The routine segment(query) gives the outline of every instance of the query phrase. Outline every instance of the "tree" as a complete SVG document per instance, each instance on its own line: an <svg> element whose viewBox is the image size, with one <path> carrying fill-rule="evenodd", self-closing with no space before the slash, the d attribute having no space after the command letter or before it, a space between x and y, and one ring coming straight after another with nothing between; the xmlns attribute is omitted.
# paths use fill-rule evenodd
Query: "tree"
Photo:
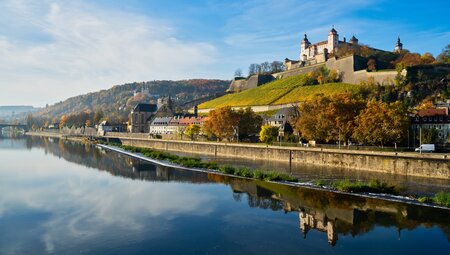
<svg viewBox="0 0 450 255"><path fill-rule="evenodd" d="M278 135L278 128L276 127L271 126L267 125L263 125L261 128L260 135L259 140L260 138L260 141L268 144L272 144L276 139Z"/></svg>
<svg viewBox="0 0 450 255"><path fill-rule="evenodd" d="M367 70L370 71L376 71L377 69L376 64L376 60L372 58L370 59L369 60L367 64Z"/></svg>
<svg viewBox="0 0 450 255"><path fill-rule="evenodd" d="M236 69L234 75L234 77L242 77L242 69Z"/></svg>
<svg viewBox="0 0 450 255"><path fill-rule="evenodd" d="M339 140L348 141L352 134L355 127L355 119L364 107L364 101L354 96L350 93L346 93L344 94L338 94L331 97L324 96L323 94L318 95L300 105L299 109L300 115L295 124L295 128L301 133L303 138L310 140L324 141L328 142L333 140L335 141Z"/></svg>
<svg viewBox="0 0 450 255"><path fill-rule="evenodd" d="M238 124L239 130L239 137L245 138L246 137L253 135L258 134L263 120L261 116L257 115L250 107L245 108L247 109L240 109L236 112L236 116Z"/></svg>
<svg viewBox="0 0 450 255"><path fill-rule="evenodd" d="M209 119L205 122L204 126L207 133L214 135L219 140L232 138L234 131L232 127L238 125L238 120L236 115L234 111L229 107L223 107L209 111Z"/></svg>
<svg viewBox="0 0 450 255"><path fill-rule="evenodd" d="M261 63L260 66L260 73L266 73L264 74L271 73L271 64L270 66L269 62L266 61L266 62Z"/></svg>
<svg viewBox="0 0 450 255"><path fill-rule="evenodd" d="M33 116L31 113L27 115L26 122L28 128L31 128L34 123Z"/></svg>
<svg viewBox="0 0 450 255"><path fill-rule="evenodd" d="M66 125L67 117L66 115L62 115L60 119L60 121L59 125L60 129L62 129L64 125L65 126Z"/></svg>
<svg viewBox="0 0 450 255"><path fill-rule="evenodd" d="M200 132L201 128L199 125L195 124L191 124L185 129L184 133L188 136L189 136L191 140L195 140L198 136Z"/></svg>
<svg viewBox="0 0 450 255"><path fill-rule="evenodd" d="M421 135L421 137L422 138L418 137L419 141L421 138L422 145L423 144L434 144L439 142L437 130L431 128L431 129L426 128L422 128L421 133L421 134L417 134L419 137Z"/></svg>
<svg viewBox="0 0 450 255"><path fill-rule="evenodd" d="M442 63L446 63L450 64L450 44L448 44L436 58L437 62Z"/></svg>
<svg viewBox="0 0 450 255"><path fill-rule="evenodd" d="M100 109L96 111L94 117L94 123L98 124L104 117L104 114L102 110Z"/></svg>
<svg viewBox="0 0 450 255"><path fill-rule="evenodd" d="M230 140L234 135L234 127L238 127L239 131L239 136L244 137L256 134L258 133L262 122L262 118L259 115L255 114L251 108L241 109L235 111L230 108L232 107L223 107L210 111L209 116L209 120L204 124L205 132L211 136L216 136L219 140L226 139Z"/></svg>
<svg viewBox="0 0 450 255"><path fill-rule="evenodd" d="M248 74L248 76L251 76L257 73L258 72L258 68L257 66L259 65L255 64L250 64Z"/></svg>
<svg viewBox="0 0 450 255"><path fill-rule="evenodd" d="M379 101L372 100L368 102L367 106L359 115L356 120L357 125L352 136L360 142L376 145L380 145L382 146L389 143L394 143L395 145L404 138L408 128L409 120L405 110L399 102L392 103L390 104Z"/></svg>
<svg viewBox="0 0 450 255"><path fill-rule="evenodd" d="M431 53L427 52L425 53L421 56L421 63L424 64L430 64L436 61L435 60L435 59Z"/></svg>
<svg viewBox="0 0 450 255"><path fill-rule="evenodd" d="M272 73L276 73L279 72L284 71L284 64L282 62L278 61L274 61L270 64L271 66L271 71Z"/></svg>

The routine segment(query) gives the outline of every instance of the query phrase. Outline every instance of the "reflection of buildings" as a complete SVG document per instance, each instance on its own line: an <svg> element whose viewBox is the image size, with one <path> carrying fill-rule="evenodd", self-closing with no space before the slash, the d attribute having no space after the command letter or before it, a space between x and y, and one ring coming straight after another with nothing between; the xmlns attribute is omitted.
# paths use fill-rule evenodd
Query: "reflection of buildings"
<svg viewBox="0 0 450 255"><path fill-rule="evenodd" d="M304 211L300 211L299 215L300 223L300 228L306 239L307 232L311 229L316 229L323 232L327 232L328 242L329 244L334 246L338 238L336 230L333 222L327 219L326 215L320 212L315 215L309 214Z"/></svg>
<svg viewBox="0 0 450 255"><path fill-rule="evenodd" d="M310 230L314 230L326 233L329 245L335 246L339 235L349 235L356 236L369 232L377 226L394 227L399 231L403 229L413 229L422 225L428 227L435 224L443 228L444 233L450 224L450 213L446 210L437 209L387 201L371 198L359 197L306 188L288 187L282 185L269 183L235 179L225 179L221 182L229 184L235 194L246 193L249 206L275 210L282 210L286 212L299 211L299 226L305 238ZM243 195L238 195L240 201Z"/></svg>

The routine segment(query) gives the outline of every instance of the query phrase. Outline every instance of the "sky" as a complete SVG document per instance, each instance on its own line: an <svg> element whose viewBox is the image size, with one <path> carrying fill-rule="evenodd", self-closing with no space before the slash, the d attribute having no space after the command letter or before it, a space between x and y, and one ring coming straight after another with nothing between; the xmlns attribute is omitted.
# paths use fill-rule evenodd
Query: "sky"
<svg viewBox="0 0 450 255"><path fill-rule="evenodd" d="M116 84L167 79L174 80L198 78L232 79L236 69L241 68L245 74L250 64L276 60L298 59L301 39L306 32L311 42L326 40L327 34L333 25L341 38L355 35L361 44L392 51L399 35L406 50L421 53L429 52L436 56L450 41L450 23L448 17L450 1L442 0L416 1L358 0L305 0L301 1L289 0L193 0L138 1L104 0L55 1L49 0L0 0L0 105L31 105L40 107L61 101L73 96L109 88Z"/></svg>

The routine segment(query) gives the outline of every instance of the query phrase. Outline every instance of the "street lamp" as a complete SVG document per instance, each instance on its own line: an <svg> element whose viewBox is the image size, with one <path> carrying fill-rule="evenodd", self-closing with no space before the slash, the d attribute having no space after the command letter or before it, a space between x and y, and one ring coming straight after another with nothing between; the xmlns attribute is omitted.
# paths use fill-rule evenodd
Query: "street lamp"
<svg viewBox="0 0 450 255"><path fill-rule="evenodd" d="M232 127L234 131L234 135L236 135L237 143L239 143L239 127L237 126L232 126Z"/></svg>

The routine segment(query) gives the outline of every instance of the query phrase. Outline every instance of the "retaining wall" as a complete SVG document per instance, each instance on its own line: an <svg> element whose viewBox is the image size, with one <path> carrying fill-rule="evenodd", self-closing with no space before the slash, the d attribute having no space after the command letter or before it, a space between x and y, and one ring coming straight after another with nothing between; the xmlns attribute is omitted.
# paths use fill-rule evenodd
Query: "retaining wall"
<svg viewBox="0 0 450 255"><path fill-rule="evenodd" d="M113 138L119 138L123 144L141 147L148 147L161 150L187 152L208 155L253 159L299 163L338 167L367 171L383 172L384 173L405 175L434 178L450 179L450 160L445 156L439 155L422 155L411 153L377 152L346 151L342 150L308 148L293 148L269 146L247 145L216 143L159 140L125 137L121 137L117 136L106 136Z"/></svg>

